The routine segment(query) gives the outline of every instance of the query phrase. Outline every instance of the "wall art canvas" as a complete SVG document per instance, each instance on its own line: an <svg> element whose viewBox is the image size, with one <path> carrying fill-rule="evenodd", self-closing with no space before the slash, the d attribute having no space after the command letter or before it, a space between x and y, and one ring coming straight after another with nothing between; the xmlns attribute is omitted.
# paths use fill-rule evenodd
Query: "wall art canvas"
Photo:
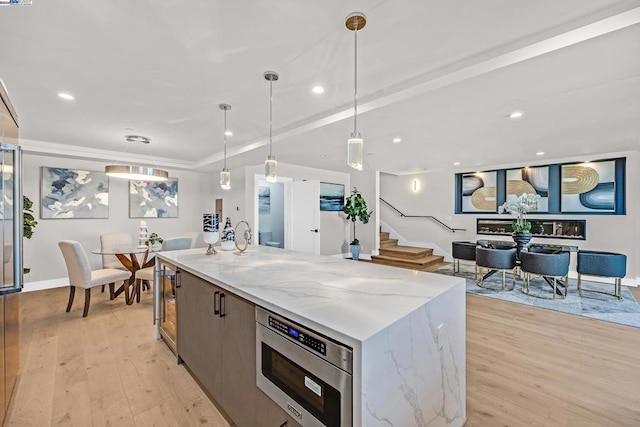
<svg viewBox="0 0 640 427"><path fill-rule="evenodd" d="M543 213L548 212L549 198L549 169L547 165L540 167L525 167L517 169L506 170L506 201L508 202L513 200L525 193L530 194L538 194L541 198L536 212Z"/></svg>
<svg viewBox="0 0 640 427"><path fill-rule="evenodd" d="M270 214L270 187L260 185L258 189L259 211L260 214Z"/></svg>
<svg viewBox="0 0 640 427"><path fill-rule="evenodd" d="M129 200L130 218L142 218L146 217L157 218L178 218L178 178L170 178L166 181L162 182L129 181Z"/></svg>
<svg viewBox="0 0 640 427"><path fill-rule="evenodd" d="M615 160L569 164L562 164L561 195L561 212L591 212L610 213L615 211Z"/></svg>
<svg viewBox="0 0 640 427"><path fill-rule="evenodd" d="M342 211L344 204L344 185L320 182L320 211Z"/></svg>
<svg viewBox="0 0 640 427"><path fill-rule="evenodd" d="M71 169L47 167L41 167L41 204L40 215L41 219L103 218L109 218L109 180L105 173L78 169Z"/></svg>
<svg viewBox="0 0 640 427"><path fill-rule="evenodd" d="M496 197L497 191L497 171L490 171L488 172L482 172L466 174L462 175L462 213L496 212L497 208L497 201Z"/></svg>

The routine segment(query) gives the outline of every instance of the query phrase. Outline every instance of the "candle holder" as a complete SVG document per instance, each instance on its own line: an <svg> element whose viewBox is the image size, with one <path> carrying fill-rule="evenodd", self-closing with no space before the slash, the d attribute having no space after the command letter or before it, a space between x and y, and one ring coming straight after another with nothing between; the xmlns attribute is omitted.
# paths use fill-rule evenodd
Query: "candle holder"
<svg viewBox="0 0 640 427"><path fill-rule="evenodd" d="M143 249L147 247L148 233L148 229L146 221L140 221L139 230L138 247L139 249Z"/></svg>
<svg viewBox="0 0 640 427"><path fill-rule="evenodd" d="M206 255L218 254L214 247L214 245L219 239L219 221L218 214L212 213L204 213L203 216L203 239L208 245L206 252Z"/></svg>

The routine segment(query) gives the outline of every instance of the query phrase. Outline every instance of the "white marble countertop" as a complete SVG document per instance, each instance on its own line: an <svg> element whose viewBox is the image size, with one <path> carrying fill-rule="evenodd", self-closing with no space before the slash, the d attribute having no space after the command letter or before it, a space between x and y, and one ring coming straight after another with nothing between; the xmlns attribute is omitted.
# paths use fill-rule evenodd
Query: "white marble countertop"
<svg viewBox="0 0 640 427"><path fill-rule="evenodd" d="M464 285L464 279L332 257L296 252L264 246L252 245L244 256L237 255L230 251L220 251L215 255L206 256L204 248L179 251L161 252L157 256L260 306L275 312L348 344L357 345L457 285Z"/></svg>

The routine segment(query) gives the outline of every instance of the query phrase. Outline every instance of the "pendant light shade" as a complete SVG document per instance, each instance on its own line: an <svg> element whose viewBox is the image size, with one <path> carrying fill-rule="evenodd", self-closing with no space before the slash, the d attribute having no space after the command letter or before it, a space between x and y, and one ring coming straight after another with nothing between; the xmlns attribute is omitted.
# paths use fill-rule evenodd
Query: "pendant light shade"
<svg viewBox="0 0 640 427"><path fill-rule="evenodd" d="M219 104L219 108L224 111L224 137L223 141L224 151L224 164L223 169L220 173L220 185L223 190L229 190L231 187L231 180L230 173L227 168L226 160L226 156L227 140L226 142L227 132L226 119L227 111L231 110L232 107L228 104Z"/></svg>
<svg viewBox="0 0 640 427"><path fill-rule="evenodd" d="M354 118L354 129L348 142L347 158L347 162L349 166L357 170L363 170L363 140L357 129L357 32L366 26L366 17L363 13L357 12L353 12L347 16L345 23L347 29L354 32Z"/></svg>
<svg viewBox="0 0 640 427"><path fill-rule="evenodd" d="M279 77L277 73L273 71L265 71L264 74L264 78L269 81L270 88L269 109L270 113L269 120L269 154L267 159L265 162L265 177L268 182L277 182L277 163L272 153L272 130L273 94L272 87L273 81L277 81Z"/></svg>
<svg viewBox="0 0 640 427"><path fill-rule="evenodd" d="M168 180L168 172L157 168L138 165L130 165L117 164L105 166L105 174L108 176L117 178L141 181L151 181L156 182ZM151 140L147 137L136 135L126 135L125 140L131 143L149 144Z"/></svg>

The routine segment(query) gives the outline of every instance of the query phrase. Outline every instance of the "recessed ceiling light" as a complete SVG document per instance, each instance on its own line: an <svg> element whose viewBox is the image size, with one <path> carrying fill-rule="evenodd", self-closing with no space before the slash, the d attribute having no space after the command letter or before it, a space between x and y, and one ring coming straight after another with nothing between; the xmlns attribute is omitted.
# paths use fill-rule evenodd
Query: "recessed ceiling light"
<svg viewBox="0 0 640 427"><path fill-rule="evenodd" d="M402 142L402 138L398 137L394 137L396 138L393 138L392 142L396 144L398 144Z"/></svg>
<svg viewBox="0 0 640 427"><path fill-rule="evenodd" d="M74 100L74 96L68 93L60 92L59 91L58 96L61 98L67 100Z"/></svg>
<svg viewBox="0 0 640 427"><path fill-rule="evenodd" d="M545 154L545 152L541 151L536 153L537 156L541 156Z"/></svg>
<svg viewBox="0 0 640 427"><path fill-rule="evenodd" d="M321 154L320 155L321 158L326 158L327 156L327 154L325 153L323 153Z"/></svg>
<svg viewBox="0 0 640 427"><path fill-rule="evenodd" d="M454 162L453 165L456 166L460 165L460 162Z"/></svg>
<svg viewBox="0 0 640 427"><path fill-rule="evenodd" d="M521 111L515 111L511 113L510 113L508 117L511 119L519 119L523 117L524 113Z"/></svg>
<svg viewBox="0 0 640 427"><path fill-rule="evenodd" d="M225 135L228 136L233 136L233 132L228 130L226 132L225 130Z"/></svg>
<svg viewBox="0 0 640 427"><path fill-rule="evenodd" d="M312 92L316 94L320 94L324 92L324 88L320 86L316 86L312 88Z"/></svg>

